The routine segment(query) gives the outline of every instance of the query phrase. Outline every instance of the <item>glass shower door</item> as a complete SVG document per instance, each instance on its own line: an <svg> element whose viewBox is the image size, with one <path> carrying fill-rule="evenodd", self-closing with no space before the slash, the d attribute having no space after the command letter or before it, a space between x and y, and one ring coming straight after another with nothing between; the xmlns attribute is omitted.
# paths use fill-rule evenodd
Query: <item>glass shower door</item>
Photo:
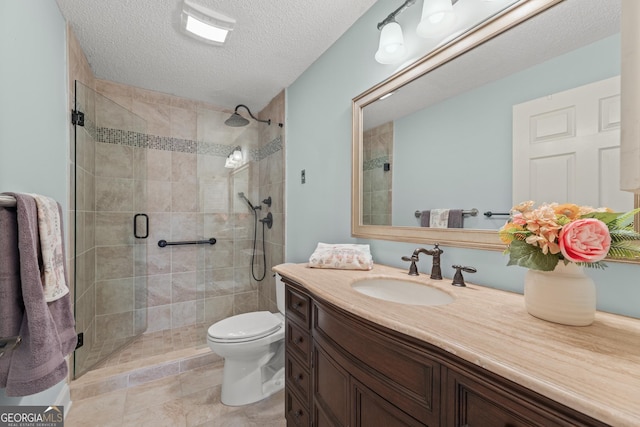
<svg viewBox="0 0 640 427"><path fill-rule="evenodd" d="M75 138L74 164L75 294L76 330L83 335L83 346L75 350L74 375L78 377L145 331L147 324L147 280L146 271L148 222L145 214L147 206L146 178L147 162L146 122L123 107L76 81L75 90L74 132Z"/></svg>

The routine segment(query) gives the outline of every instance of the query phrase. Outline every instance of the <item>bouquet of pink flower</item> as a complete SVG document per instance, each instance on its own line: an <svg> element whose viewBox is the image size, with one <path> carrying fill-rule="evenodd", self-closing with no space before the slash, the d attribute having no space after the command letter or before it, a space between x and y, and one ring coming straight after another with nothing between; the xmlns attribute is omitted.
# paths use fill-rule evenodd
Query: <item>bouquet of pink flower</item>
<svg viewBox="0 0 640 427"><path fill-rule="evenodd" d="M544 204L534 209L533 201L528 201L511 208L511 218L499 231L500 239L508 245L506 252L511 256L507 265L517 265L541 271L552 271L561 259L566 263L573 262L586 266L604 268L602 261L606 257L630 259L640 259L640 234L633 229L633 219L640 209L624 213L615 213L607 208L594 208L572 204Z"/></svg>

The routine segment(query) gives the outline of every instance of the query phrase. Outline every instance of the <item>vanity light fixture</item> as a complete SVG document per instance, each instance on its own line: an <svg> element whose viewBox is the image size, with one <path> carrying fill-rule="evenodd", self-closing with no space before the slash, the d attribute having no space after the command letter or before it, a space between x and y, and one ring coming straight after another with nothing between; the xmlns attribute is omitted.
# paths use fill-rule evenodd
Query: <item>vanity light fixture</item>
<svg viewBox="0 0 640 427"><path fill-rule="evenodd" d="M234 169L242 165L243 159L243 155L241 147L237 146L228 156L225 161L225 168L229 168Z"/></svg>
<svg viewBox="0 0 640 427"><path fill-rule="evenodd" d="M421 20L417 27L416 32L420 37L428 38L441 35L451 28L451 27L455 21L455 15L453 9L453 4L458 0L425 0L423 6Z"/></svg>
<svg viewBox="0 0 640 427"><path fill-rule="evenodd" d="M395 20L396 16L403 12L406 9L414 4L417 0L406 0L400 7L390 14L382 21L377 24L377 28L381 31L378 50L375 55L376 61L382 64L391 64L399 62L404 56L406 52L406 48L404 44L404 40L401 27Z"/></svg>
<svg viewBox="0 0 640 427"><path fill-rule="evenodd" d="M204 42L211 44L220 46L224 44L227 38L228 34L233 28L235 24L235 20L220 13L194 3L188 0L184 0L181 18L181 28L185 34Z"/></svg>
<svg viewBox="0 0 640 427"><path fill-rule="evenodd" d="M395 18L406 9L414 4L417 0L406 0L400 7L390 14L382 21L377 24L377 28L381 31L378 50L375 55L376 61L382 64L397 64L404 58L406 50L401 26L396 22ZM453 5L459 0L424 0L421 19L415 32L420 36L426 38L440 36L449 29L455 21L455 15L453 9Z"/></svg>

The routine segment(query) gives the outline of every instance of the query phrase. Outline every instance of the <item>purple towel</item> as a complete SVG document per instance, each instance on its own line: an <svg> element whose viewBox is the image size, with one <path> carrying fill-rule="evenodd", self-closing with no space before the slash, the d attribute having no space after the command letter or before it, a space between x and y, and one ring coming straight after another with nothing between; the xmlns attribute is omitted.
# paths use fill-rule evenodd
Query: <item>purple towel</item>
<svg viewBox="0 0 640 427"><path fill-rule="evenodd" d="M451 209L449 210L448 221L448 228L463 228L463 213L462 209Z"/></svg>
<svg viewBox="0 0 640 427"><path fill-rule="evenodd" d="M430 210L425 210L421 212L420 223L421 227L430 227Z"/></svg>
<svg viewBox="0 0 640 427"><path fill-rule="evenodd" d="M0 337L10 337L19 335L24 309L20 284L20 270L19 255L17 250L18 244L17 216L15 209L0 208ZM0 387L6 386L10 364L14 351L8 351L0 359Z"/></svg>
<svg viewBox="0 0 640 427"><path fill-rule="evenodd" d="M2 300L3 309L2 316L8 316L12 323L20 321L19 334L22 338L22 344L12 352L7 373L0 372L0 387L6 387L7 396L25 396L45 390L65 379L68 372L67 364L64 358L74 350L76 343L76 335L69 294L50 303L45 302L42 279L42 260L40 254L36 203L33 197L24 194L12 193L4 193L14 196L17 202L16 209L17 226L9 222L10 216L3 213L0 234L4 237L6 229L11 234L17 229L17 253L0 252L0 263L4 264L6 259L13 266L19 258L19 285L21 289L23 306L11 306ZM15 275L7 283L15 288ZM8 249L3 242L2 249Z"/></svg>

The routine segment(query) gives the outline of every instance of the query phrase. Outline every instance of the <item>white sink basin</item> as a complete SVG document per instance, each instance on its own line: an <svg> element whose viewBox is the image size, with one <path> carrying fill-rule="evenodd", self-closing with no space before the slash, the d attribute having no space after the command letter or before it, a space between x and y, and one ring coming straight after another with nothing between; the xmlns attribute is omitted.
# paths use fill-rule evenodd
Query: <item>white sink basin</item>
<svg viewBox="0 0 640 427"><path fill-rule="evenodd" d="M446 305L454 301L453 297L447 293L436 288L413 282L395 279L380 278L382 279L367 279L355 282L351 285L354 290L368 296L382 300L404 304L432 306Z"/></svg>

